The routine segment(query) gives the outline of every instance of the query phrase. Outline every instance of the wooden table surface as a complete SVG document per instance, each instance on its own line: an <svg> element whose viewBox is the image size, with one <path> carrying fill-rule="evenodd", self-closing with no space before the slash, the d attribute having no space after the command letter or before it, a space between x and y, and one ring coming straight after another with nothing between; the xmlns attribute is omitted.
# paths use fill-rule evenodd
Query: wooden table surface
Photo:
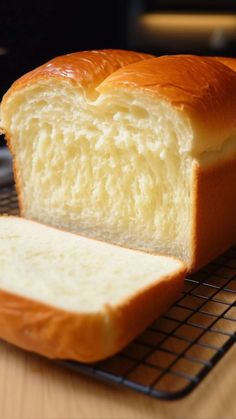
<svg viewBox="0 0 236 419"><path fill-rule="evenodd" d="M20 350L12 346L0 341L0 419L97 419L135 419L139 418L146 419L152 418L207 419L231 419L236 418L236 345L231 349L203 382L188 396L178 401L167 402L154 399L127 389L107 384L68 370L47 360Z"/></svg>

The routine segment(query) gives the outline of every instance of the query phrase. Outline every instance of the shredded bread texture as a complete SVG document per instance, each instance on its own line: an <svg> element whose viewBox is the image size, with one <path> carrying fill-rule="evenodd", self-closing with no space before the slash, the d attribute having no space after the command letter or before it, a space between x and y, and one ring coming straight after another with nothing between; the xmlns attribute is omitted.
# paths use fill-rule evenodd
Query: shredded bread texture
<svg viewBox="0 0 236 419"><path fill-rule="evenodd" d="M189 258L184 252L186 245L186 232L182 227L189 211L190 203L189 179L192 161L187 154L183 160L184 150L179 149L178 136L190 135L188 128L182 122L177 113L164 102L156 103L144 95L128 93L124 91L102 94L92 100L73 88L69 83L53 80L48 82L39 82L16 93L12 106L9 110L11 133L16 140L14 152L18 157L18 168L23 186L24 213L30 218L36 219L85 234L138 248L172 252L172 248L179 247L179 257Z"/></svg>

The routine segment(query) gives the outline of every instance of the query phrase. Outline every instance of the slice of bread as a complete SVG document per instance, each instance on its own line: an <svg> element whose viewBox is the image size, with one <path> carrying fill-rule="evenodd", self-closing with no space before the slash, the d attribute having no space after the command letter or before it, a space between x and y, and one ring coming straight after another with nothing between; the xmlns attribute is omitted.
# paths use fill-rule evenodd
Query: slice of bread
<svg viewBox="0 0 236 419"><path fill-rule="evenodd" d="M86 362L93 362L107 357L119 351L161 314L174 302L181 292L185 271L184 264L175 259L127 249L58 230L32 221L10 216L1 216L0 221L0 337L25 349L39 353L51 358L71 359Z"/></svg>
<svg viewBox="0 0 236 419"><path fill-rule="evenodd" d="M189 270L196 270L224 251L236 241L236 119L236 73L218 60L194 56L166 56L156 58L126 51L113 51L109 50L77 53L55 58L48 63L25 75L12 86L3 99L1 106L2 125L14 157L15 176L21 208L21 214L25 217L99 239L138 249L172 255L185 261Z"/></svg>

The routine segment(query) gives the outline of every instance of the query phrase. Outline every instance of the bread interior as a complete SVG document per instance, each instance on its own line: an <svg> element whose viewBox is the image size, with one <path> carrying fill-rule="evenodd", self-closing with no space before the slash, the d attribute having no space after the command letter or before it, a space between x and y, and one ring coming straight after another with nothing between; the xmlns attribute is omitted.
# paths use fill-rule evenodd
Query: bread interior
<svg viewBox="0 0 236 419"><path fill-rule="evenodd" d="M193 160L186 149L192 135L189 124L179 111L175 110L167 102L149 96L143 92L124 88L100 93L96 91L84 93L68 81L52 79L38 81L21 89L9 98L5 117L5 126L10 126L9 135L13 152L16 157L16 168L24 216L61 227L93 237L130 247L175 255L186 261L190 258L191 210L191 177Z"/></svg>
<svg viewBox="0 0 236 419"><path fill-rule="evenodd" d="M168 281L170 276L182 270L182 263L174 259L131 250L75 235L22 219L13 217L0 217L0 264L1 268L0 283L0 289L74 312L97 312L105 309L106 305L113 306L123 304L137 294L161 281Z"/></svg>

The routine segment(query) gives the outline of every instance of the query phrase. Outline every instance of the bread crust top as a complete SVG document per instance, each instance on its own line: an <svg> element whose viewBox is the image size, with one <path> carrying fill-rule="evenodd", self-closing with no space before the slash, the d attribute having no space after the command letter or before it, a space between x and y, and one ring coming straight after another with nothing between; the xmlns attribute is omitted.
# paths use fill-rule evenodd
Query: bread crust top
<svg viewBox="0 0 236 419"><path fill-rule="evenodd" d="M193 129L194 134L189 151L198 154L207 151L220 149L224 141L236 134L236 73L227 66L215 59L189 55L176 55L174 56L163 56L140 62L127 66L110 75L98 88L100 92L104 92L112 88L140 89L146 92L155 98L161 98L182 112L188 117Z"/></svg>
<svg viewBox="0 0 236 419"><path fill-rule="evenodd" d="M236 60L235 58L227 57L210 57L213 58L215 60L216 60L222 63L230 68L235 71L236 71Z"/></svg>
<svg viewBox="0 0 236 419"><path fill-rule="evenodd" d="M122 67L136 62L142 60L153 58L153 56L148 54L131 51L107 49L105 50L95 50L72 53L56 57L42 65L27 73L15 81L4 97L4 101L17 90L23 88L27 85L33 83L39 79L57 78L58 79L68 79L74 82L78 85L86 89L93 89L112 73Z"/></svg>

